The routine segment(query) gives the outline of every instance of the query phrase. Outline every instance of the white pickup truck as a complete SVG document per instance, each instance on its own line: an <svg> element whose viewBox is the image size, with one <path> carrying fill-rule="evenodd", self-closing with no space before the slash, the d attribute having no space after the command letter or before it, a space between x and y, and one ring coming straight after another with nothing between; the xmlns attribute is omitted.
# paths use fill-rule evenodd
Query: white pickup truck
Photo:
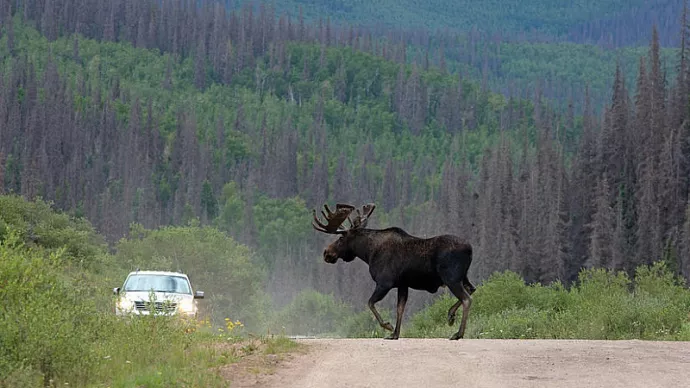
<svg viewBox="0 0 690 388"><path fill-rule="evenodd" d="M179 315L188 318L196 318L198 313L197 299L204 299L203 291L193 292L189 278L186 274L177 272L155 271L141 271L137 270L128 275L122 287L117 287L113 289L114 294L118 296L115 308L116 315L121 316L130 314L135 315L147 315L153 313L157 315Z"/></svg>

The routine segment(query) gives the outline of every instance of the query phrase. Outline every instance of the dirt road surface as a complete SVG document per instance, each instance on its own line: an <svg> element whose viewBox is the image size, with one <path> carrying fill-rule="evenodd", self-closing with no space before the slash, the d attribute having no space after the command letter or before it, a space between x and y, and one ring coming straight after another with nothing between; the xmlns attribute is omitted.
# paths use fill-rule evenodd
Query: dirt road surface
<svg viewBox="0 0 690 388"><path fill-rule="evenodd" d="M273 375L262 378L258 386L266 388L329 388L392 387L396 388L475 387L578 387L630 388L635 387L690 387L690 342L608 341L546 340L469 340L451 341L443 339L404 339L389 341L381 339L304 339L297 341L308 345L309 351L282 363Z"/></svg>

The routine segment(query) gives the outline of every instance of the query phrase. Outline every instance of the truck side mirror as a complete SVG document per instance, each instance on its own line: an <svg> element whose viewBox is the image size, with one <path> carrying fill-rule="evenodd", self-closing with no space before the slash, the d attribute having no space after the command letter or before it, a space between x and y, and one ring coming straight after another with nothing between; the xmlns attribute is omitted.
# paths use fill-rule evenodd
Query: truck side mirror
<svg viewBox="0 0 690 388"><path fill-rule="evenodd" d="M118 295L120 291L120 287L115 287L117 288L113 288L113 294Z"/></svg>
<svg viewBox="0 0 690 388"><path fill-rule="evenodd" d="M204 292L202 291L196 291L194 295L194 299L203 299L204 297Z"/></svg>

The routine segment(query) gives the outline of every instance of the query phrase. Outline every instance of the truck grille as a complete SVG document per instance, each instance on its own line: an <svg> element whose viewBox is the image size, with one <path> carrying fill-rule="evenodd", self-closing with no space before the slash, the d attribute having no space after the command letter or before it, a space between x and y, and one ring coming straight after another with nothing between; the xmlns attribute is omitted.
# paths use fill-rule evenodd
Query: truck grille
<svg viewBox="0 0 690 388"><path fill-rule="evenodd" d="M169 302L154 302L155 310L157 313L166 312L172 312L176 311L177 303ZM142 301L135 301L135 308L139 311L144 311L149 310L150 303Z"/></svg>

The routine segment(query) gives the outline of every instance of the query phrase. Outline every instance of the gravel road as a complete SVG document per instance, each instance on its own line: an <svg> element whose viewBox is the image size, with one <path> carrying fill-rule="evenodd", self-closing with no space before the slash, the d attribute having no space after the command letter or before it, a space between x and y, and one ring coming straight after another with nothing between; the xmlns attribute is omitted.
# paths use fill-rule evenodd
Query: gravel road
<svg viewBox="0 0 690 388"><path fill-rule="evenodd" d="M261 379L259 386L267 388L327 388L392 387L396 388L449 387L578 387L630 388L635 387L690 387L690 342L547 340L471 340L449 341L445 339L414 339L404 338L397 341L373 339L300 339L299 342L309 345L309 351L303 355L297 355L279 366L275 374Z"/></svg>

